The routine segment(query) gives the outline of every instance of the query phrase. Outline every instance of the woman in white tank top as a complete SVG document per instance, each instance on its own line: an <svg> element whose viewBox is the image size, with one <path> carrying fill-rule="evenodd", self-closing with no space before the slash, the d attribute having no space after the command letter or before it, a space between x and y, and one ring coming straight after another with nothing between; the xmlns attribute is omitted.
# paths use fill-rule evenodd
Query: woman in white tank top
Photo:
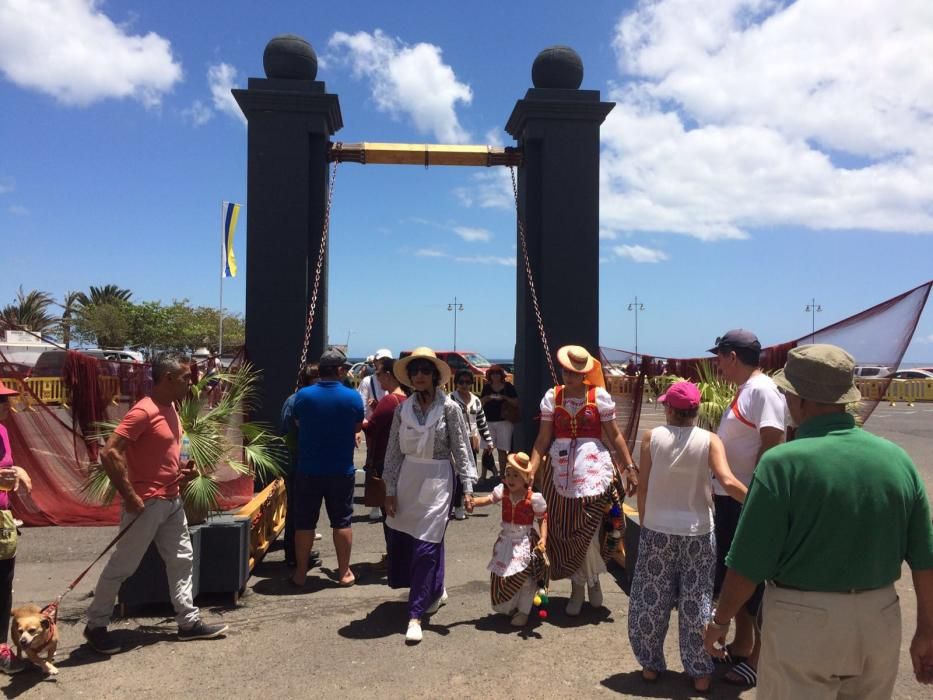
<svg viewBox="0 0 933 700"><path fill-rule="evenodd" d="M652 682L666 669L663 648L672 606L676 603L678 608L680 652L685 671L692 677L695 690L704 692L710 688L713 661L703 648L704 631L711 614L715 560L715 540L713 532L710 471L733 498L743 502L747 489L729 470L722 443L718 436L695 426L701 393L691 382L677 382L659 400L665 407L667 424L645 432L642 438L640 466L641 475L637 496L641 527L638 555L630 598L629 635L632 648L642 667L642 679Z"/></svg>

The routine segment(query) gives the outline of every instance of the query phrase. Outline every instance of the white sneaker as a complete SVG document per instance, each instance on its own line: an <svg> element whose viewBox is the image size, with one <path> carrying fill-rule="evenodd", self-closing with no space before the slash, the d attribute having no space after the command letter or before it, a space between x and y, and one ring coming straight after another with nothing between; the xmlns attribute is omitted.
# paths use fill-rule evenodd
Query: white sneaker
<svg viewBox="0 0 933 700"><path fill-rule="evenodd" d="M406 642L415 643L422 642L423 636L422 628L419 620L409 620L408 626L405 637Z"/></svg>
<svg viewBox="0 0 933 700"><path fill-rule="evenodd" d="M587 587L587 595L592 607L598 608L603 606L603 593L598 579L595 583Z"/></svg>
<svg viewBox="0 0 933 700"><path fill-rule="evenodd" d="M584 600L586 587L582 584L572 583L572 589L571 596L566 607L566 614L569 616L577 616L580 614Z"/></svg>
<svg viewBox="0 0 933 700"><path fill-rule="evenodd" d="M458 507L454 509L454 519L460 521L465 520L467 516L464 507Z"/></svg>
<svg viewBox="0 0 933 700"><path fill-rule="evenodd" d="M381 520L382 516L381 508L377 507L373 507L370 512L368 518L372 521L376 521Z"/></svg>
<svg viewBox="0 0 933 700"><path fill-rule="evenodd" d="M446 604L449 598L445 588L440 598L435 601L425 612L427 614L432 614L437 612L440 607Z"/></svg>

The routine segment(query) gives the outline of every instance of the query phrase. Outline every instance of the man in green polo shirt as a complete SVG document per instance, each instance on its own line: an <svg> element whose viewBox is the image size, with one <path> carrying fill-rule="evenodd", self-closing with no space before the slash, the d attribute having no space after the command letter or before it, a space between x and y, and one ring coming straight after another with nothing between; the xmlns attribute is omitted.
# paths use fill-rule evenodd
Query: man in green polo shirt
<svg viewBox="0 0 933 700"><path fill-rule="evenodd" d="M857 428L845 405L861 399L853 380L854 358L833 345L806 345L790 350L785 368L773 378L785 395L792 420L799 426L795 441L769 449L757 466L727 560L728 571L718 604L706 631L706 649L720 658L730 622L759 582L768 581L763 604L764 624L758 686L758 698L890 698L897 673L901 635L900 609L893 584L900 576L903 560L911 566L919 619L910 651L915 673L920 683L933 683L933 529L928 498L914 464L899 446Z"/></svg>

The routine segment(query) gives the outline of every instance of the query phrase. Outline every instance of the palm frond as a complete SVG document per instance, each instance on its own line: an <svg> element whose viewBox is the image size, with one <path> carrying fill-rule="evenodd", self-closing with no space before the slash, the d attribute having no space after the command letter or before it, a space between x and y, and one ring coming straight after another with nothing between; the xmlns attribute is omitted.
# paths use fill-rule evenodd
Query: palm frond
<svg viewBox="0 0 933 700"><path fill-rule="evenodd" d="M100 463L90 464L88 475L80 489L81 492L86 501L98 504L104 506L110 505L113 501L116 495L116 490L109 476Z"/></svg>
<svg viewBox="0 0 933 700"><path fill-rule="evenodd" d="M734 395L735 387L732 383L725 380L718 374L712 362L705 360L698 365L699 380L698 385L701 395L698 425L713 432L717 429L723 414L728 408Z"/></svg>
<svg viewBox="0 0 933 700"><path fill-rule="evenodd" d="M208 476L199 475L183 484L182 489L185 502L193 511L206 514L216 510L220 493L218 483Z"/></svg>
<svg viewBox="0 0 933 700"><path fill-rule="evenodd" d="M244 437L244 450L246 462L260 479L265 481L283 474L289 459L289 453L283 437L275 434L269 425L257 422L246 422L241 425L241 431Z"/></svg>

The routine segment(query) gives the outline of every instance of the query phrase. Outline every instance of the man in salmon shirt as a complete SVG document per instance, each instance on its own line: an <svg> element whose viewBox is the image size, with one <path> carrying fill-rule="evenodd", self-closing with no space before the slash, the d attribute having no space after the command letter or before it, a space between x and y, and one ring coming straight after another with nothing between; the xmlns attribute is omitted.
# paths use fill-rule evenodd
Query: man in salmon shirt
<svg viewBox="0 0 933 700"><path fill-rule="evenodd" d="M192 586L193 554L180 492L180 482L193 473L193 464L180 464L181 424L174 404L186 398L190 386L191 372L188 363L174 355L160 355L152 363L153 389L151 395L137 402L127 413L108 441L101 455L102 465L123 500L123 512L120 525L121 531L134 523L117 544L99 579L93 600L88 610L88 622L83 634L91 647L100 653L110 655L123 650L107 630L120 586L137 568L150 544L154 541L164 562L178 625L178 639L184 641L217 637L227 632L228 626L206 624L200 618L200 610L193 604Z"/></svg>

